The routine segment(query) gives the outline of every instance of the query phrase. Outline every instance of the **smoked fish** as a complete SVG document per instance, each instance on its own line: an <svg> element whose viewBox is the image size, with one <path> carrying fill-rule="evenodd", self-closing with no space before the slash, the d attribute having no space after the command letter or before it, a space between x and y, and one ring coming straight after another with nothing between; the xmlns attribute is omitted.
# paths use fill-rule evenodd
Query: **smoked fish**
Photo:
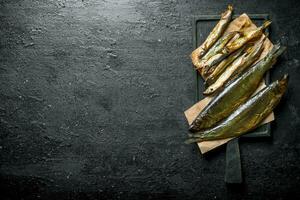
<svg viewBox="0 0 300 200"><path fill-rule="evenodd" d="M234 39L240 36L240 33L237 31L233 31L235 32L230 32L227 34L226 34L219 39L208 51L201 59L200 64L200 68L205 65L206 61L212 57L217 54L224 48L227 43L233 39ZM203 70L201 70L202 77L203 76L204 76L203 72L205 71Z"/></svg>
<svg viewBox="0 0 300 200"><path fill-rule="evenodd" d="M243 32L243 36L239 37L239 38L230 42L224 47L222 51L209 59L204 66L206 68L210 68L215 65L218 64L229 55L243 46L250 41L260 37L263 33L263 32L271 23L271 21L265 21L262 26L259 27L253 30L245 32Z"/></svg>
<svg viewBox="0 0 300 200"><path fill-rule="evenodd" d="M237 137L242 135L254 129L269 115L279 102L285 92L287 88L288 80L288 75L284 75L284 76L281 80L273 82L272 84L258 92L256 95L251 98L244 104L240 106L240 107L224 120L219 123L215 127L199 132L190 135L190 139L186 140L186 143L189 143L206 141L222 139L233 137Z"/></svg>
<svg viewBox="0 0 300 200"><path fill-rule="evenodd" d="M215 82L206 89L203 93L203 94L208 95L215 93L216 91L221 89L230 79L237 76L246 69L253 63L258 59L263 49L263 44L266 38L267 37L262 37L262 39L253 46L247 49L245 53L244 53L229 65L226 69Z"/></svg>
<svg viewBox="0 0 300 200"><path fill-rule="evenodd" d="M207 76L205 83L206 87L207 87L213 84L217 79L223 72L226 68L229 65L236 59L240 56L241 56L244 51L245 47L243 47L238 50L230 55L225 59L217 65L209 69L205 75L206 76Z"/></svg>
<svg viewBox="0 0 300 200"><path fill-rule="evenodd" d="M191 53L191 56L192 62L197 69L201 67L201 59L205 54L215 43L222 35L230 22L232 18L233 12L233 8L230 4L227 9L223 14L222 12L221 18L217 24L213 29L212 31L203 43L196 49Z"/></svg>
<svg viewBox="0 0 300 200"><path fill-rule="evenodd" d="M267 70L269 70L276 61L279 55L283 53L286 48L281 46L277 43L272 49L265 57L253 66L246 71L236 79L229 83L226 87L211 100L207 106L203 109L192 123L189 128L190 132L195 132L200 131L204 129L209 128L228 116L242 104L245 103L257 88L263 78L263 76Z"/></svg>

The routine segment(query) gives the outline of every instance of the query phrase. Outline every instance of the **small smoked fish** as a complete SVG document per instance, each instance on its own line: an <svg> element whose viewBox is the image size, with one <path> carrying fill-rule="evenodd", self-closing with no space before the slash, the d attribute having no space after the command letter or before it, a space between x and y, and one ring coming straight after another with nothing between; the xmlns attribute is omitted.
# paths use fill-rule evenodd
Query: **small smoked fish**
<svg viewBox="0 0 300 200"><path fill-rule="evenodd" d="M244 104L240 106L240 107L224 120L214 127L194 134L190 134L190 139L186 140L186 143L189 143L206 141L222 139L233 137L237 137L250 131L258 127L261 122L269 115L279 102L287 88L288 81L288 77L286 74L281 80L273 82L272 84L258 92L256 95L251 98Z"/></svg>
<svg viewBox="0 0 300 200"><path fill-rule="evenodd" d="M222 50L229 41L237 35L240 35L240 33L236 31L232 31L234 32L230 32L221 37L208 51L202 58L202 60L206 60L213 56L215 54Z"/></svg>
<svg viewBox="0 0 300 200"><path fill-rule="evenodd" d="M207 60L222 50L225 46L231 39L235 38L240 35L240 33L236 31L232 32L228 32L230 33L226 34L219 39L208 51L201 59L200 64L201 62L201 66L203 66Z"/></svg>
<svg viewBox="0 0 300 200"><path fill-rule="evenodd" d="M208 86L212 85L218 78L221 75L228 65L229 65L236 59L244 52L245 46L235 52L230 55L220 63L219 64L214 66L207 72L209 75L208 77L206 73L207 78L205 82L205 85Z"/></svg>
<svg viewBox="0 0 300 200"><path fill-rule="evenodd" d="M227 66L233 62L237 57L239 57L244 50L245 46L248 46L246 45L245 45L238 50L231 54L225 59L222 61L217 65L212 66L208 71L204 72L204 76L206 76L207 77L205 83L206 87L213 84L217 79L221 73L225 70ZM264 39L268 37L268 33L267 33L260 38L263 39Z"/></svg>
<svg viewBox="0 0 300 200"><path fill-rule="evenodd" d="M214 97L204 109L203 109L192 123L189 128L190 132L195 132L199 131L203 129L210 128L218 122L225 118L248 99L257 88L263 78L263 76L267 70L269 70L276 61L278 56L284 53L285 47L281 47L277 43L272 49L266 56L252 67L250 68L236 79L228 84L227 87Z"/></svg>
<svg viewBox="0 0 300 200"><path fill-rule="evenodd" d="M259 27L255 29L244 33L243 37L240 37L240 38L236 40L231 43L228 43L224 49L223 48L223 53L229 53L234 51L238 49L245 44L251 40L255 38L256 38L260 37L263 33L263 32L266 28L270 26L271 22L272 21L265 21L262 26Z"/></svg>
<svg viewBox="0 0 300 200"><path fill-rule="evenodd" d="M233 8L230 4L227 9L224 13L222 13L220 21L217 24L209 35L206 39L202 44L201 46L200 46L192 52L191 56L192 62L196 68L200 68L200 60L205 54L212 46L221 36L224 32L230 22L231 19L233 14Z"/></svg>
<svg viewBox="0 0 300 200"><path fill-rule="evenodd" d="M227 42L224 46L220 46L221 48L216 51L212 55L205 59L204 56L201 60L201 68L202 66L201 74L204 79L206 79L208 74L208 70L212 69L215 65L213 66L211 66L211 62L222 57L222 56L223 55L218 53L223 49L225 45L229 42L231 42L241 37L241 33L237 31L236 32L233 37L232 37L230 41L227 41Z"/></svg>
<svg viewBox="0 0 300 200"><path fill-rule="evenodd" d="M242 37L239 38L230 42L224 47L222 51L213 57L210 58L207 62L204 67L210 68L215 65L218 64L229 55L233 52L240 48L247 43L252 40L259 37L263 34L263 30L267 28L271 23L271 21L265 21L263 25L258 28L255 29L247 32L244 32Z"/></svg>
<svg viewBox="0 0 300 200"><path fill-rule="evenodd" d="M259 41L253 46L247 49L245 53L230 64L217 80L204 91L203 94L208 95L212 94L218 90L219 90L233 77L237 76L243 71L247 68L258 59L263 49L263 44L266 38L267 37L261 37L263 38Z"/></svg>

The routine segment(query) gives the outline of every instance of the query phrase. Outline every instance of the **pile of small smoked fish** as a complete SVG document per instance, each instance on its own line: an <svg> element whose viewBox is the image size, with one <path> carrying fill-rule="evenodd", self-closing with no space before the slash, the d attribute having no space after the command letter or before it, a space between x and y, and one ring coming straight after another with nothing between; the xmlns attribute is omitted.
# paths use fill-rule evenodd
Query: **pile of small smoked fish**
<svg viewBox="0 0 300 200"><path fill-rule="evenodd" d="M273 45L272 49L262 58L258 60L264 48L263 44L268 35L264 33L266 28L272 23L266 20L260 27L250 31L242 30L224 33L232 19L233 11L233 7L229 5L227 9L221 16L221 18L203 43L191 53L191 59L194 66L201 75L204 80L205 88L204 95L213 97L212 99L203 109L189 126L190 133L186 143L198 142L216 140L240 136L258 127L261 123L273 110L279 102L287 88L288 80L288 74L284 75L280 80L277 80L255 93L263 80L266 72L273 66L280 55L287 49L279 44Z"/></svg>

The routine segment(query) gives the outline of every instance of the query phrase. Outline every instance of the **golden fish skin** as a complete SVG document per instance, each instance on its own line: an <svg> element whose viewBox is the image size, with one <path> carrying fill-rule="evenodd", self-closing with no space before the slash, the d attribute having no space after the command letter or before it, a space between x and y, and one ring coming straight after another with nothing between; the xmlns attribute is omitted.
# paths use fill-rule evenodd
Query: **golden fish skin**
<svg viewBox="0 0 300 200"><path fill-rule="evenodd" d="M223 57L223 56L220 52L225 46L226 45L231 42L241 37L241 33L237 31L236 31L232 38L228 41L227 40L225 45L225 41L222 45L219 45L219 49L217 49L217 51L213 52L215 53L209 56L209 57L205 58L203 57L201 60L201 69L202 67L201 73L202 77L206 80L208 74L208 70L212 69L213 68L212 63L213 62L216 60L224 58ZM233 31L232 33L234 33ZM206 54L205 56L206 57Z"/></svg>
<svg viewBox="0 0 300 200"><path fill-rule="evenodd" d="M230 32L220 38L208 51L201 59L200 63L200 68L205 65L206 61L215 55L223 49L228 42L235 38L240 36L240 33L236 31L232 32ZM202 71L203 73L203 70Z"/></svg>
<svg viewBox="0 0 300 200"><path fill-rule="evenodd" d="M214 67L213 66L210 70L209 68L208 74L209 74L206 79L205 84L207 86L208 86L212 85L223 72L226 68L229 65L242 54L245 48L244 47L240 48L240 49L229 56L220 63Z"/></svg>
<svg viewBox="0 0 300 200"><path fill-rule="evenodd" d="M232 32L230 32L221 37L208 51L202 58L201 60L207 60L214 55L223 49L225 46L230 40L238 35L240 35L240 33L236 31Z"/></svg>
<svg viewBox="0 0 300 200"><path fill-rule="evenodd" d="M192 62L193 64L197 69L201 67L201 60L200 60L205 54L212 46L221 36L224 32L230 22L231 19L233 14L233 8L230 4L227 9L223 14L222 12L221 18L217 24L209 35L206 39L202 44L201 46L200 46L192 52L191 57Z"/></svg>
<svg viewBox="0 0 300 200"><path fill-rule="evenodd" d="M266 37L263 37L259 42L250 48L241 56L234 61L226 69L215 82L206 89L203 93L203 94L208 95L212 94L221 89L228 81L237 76L247 68L258 59L263 49L263 44L265 40Z"/></svg>
<svg viewBox="0 0 300 200"><path fill-rule="evenodd" d="M266 21L262 26L258 27L258 28L248 32L244 32L242 37L239 38L230 42L224 47L222 51L213 57L212 57L205 63L204 67L209 68L210 68L213 66L218 64L229 55L243 46L250 41L256 38L258 38L263 34L263 30L267 28L271 23L271 21Z"/></svg>
<svg viewBox="0 0 300 200"><path fill-rule="evenodd" d="M248 32L246 32L243 34L244 36L239 38L231 43L227 44L223 51L223 53L229 53L234 51L238 49L251 40L255 38L256 38L260 37L263 33L263 32L266 28L270 26L271 22L272 21L265 21L262 26L258 27L258 28Z"/></svg>
<svg viewBox="0 0 300 200"><path fill-rule="evenodd" d="M238 109L225 119L216 126L210 129L190 135L191 138L186 141L186 143L189 143L206 141L222 139L233 137L237 137L242 135L254 129L270 114L280 101L287 88L288 80L288 75L285 75L281 80L273 82L272 84L267 87L263 89L254 96L248 100L245 104L241 105Z"/></svg>
<svg viewBox="0 0 300 200"><path fill-rule="evenodd" d="M271 51L261 60L236 79L228 84L227 87L215 96L205 108L203 109L192 123L188 129L192 132L196 132L214 126L218 122L225 118L247 100L257 88L263 78L263 76L267 70L269 70L276 61L277 57L283 53L286 47L280 47L280 45L274 45Z"/></svg>

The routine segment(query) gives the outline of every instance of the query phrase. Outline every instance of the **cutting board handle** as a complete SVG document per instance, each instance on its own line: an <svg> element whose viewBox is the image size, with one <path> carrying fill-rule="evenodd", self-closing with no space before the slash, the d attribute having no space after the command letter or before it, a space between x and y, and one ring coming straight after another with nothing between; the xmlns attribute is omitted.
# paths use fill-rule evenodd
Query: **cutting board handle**
<svg viewBox="0 0 300 200"><path fill-rule="evenodd" d="M240 154L238 138L235 138L227 143L226 150L226 165L225 178L225 182L229 184L239 184L243 182L241 165L241 161Z"/></svg>

